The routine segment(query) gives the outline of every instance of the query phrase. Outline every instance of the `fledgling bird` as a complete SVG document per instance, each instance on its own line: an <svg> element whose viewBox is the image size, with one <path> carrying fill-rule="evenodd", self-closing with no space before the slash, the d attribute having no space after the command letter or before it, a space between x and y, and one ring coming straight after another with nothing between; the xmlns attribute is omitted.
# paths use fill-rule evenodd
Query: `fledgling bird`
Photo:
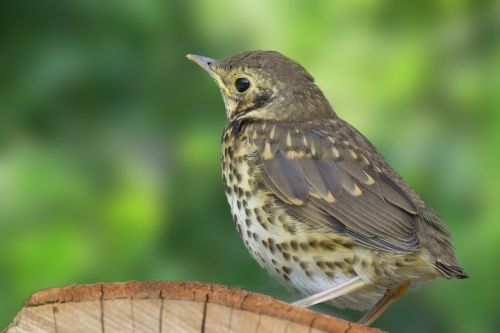
<svg viewBox="0 0 500 333"><path fill-rule="evenodd" d="M229 121L222 135L222 178L236 228L252 256L272 274L307 297L295 303L304 307L329 300L334 306L368 311L359 322L369 325L413 284L440 276L450 279L461 279L469 277L456 261L450 235L438 216L385 160L367 138L336 114L312 77L302 66L277 52L269 51L249 51L221 60L191 54L186 56L209 73L220 87Z"/></svg>

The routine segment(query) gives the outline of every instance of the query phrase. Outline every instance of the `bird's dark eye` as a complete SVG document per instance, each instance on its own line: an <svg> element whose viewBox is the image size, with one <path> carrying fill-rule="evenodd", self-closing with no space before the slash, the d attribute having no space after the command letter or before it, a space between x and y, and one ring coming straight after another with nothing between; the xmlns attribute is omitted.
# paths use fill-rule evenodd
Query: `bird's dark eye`
<svg viewBox="0 0 500 333"><path fill-rule="evenodd" d="M250 82L248 79L244 78L237 78L235 82L235 86L238 92L241 92L239 93L246 91L250 86Z"/></svg>

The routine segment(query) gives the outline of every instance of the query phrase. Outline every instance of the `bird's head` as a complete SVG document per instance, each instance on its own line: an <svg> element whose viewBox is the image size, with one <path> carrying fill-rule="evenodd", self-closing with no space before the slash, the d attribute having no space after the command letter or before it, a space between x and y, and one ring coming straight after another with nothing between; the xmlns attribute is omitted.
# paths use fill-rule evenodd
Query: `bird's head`
<svg viewBox="0 0 500 333"><path fill-rule="evenodd" d="M334 115L333 110L321 91L316 85L312 76L299 64L277 52L271 51L247 51L222 60L217 60L197 55L188 54L187 58L200 66L215 80L221 91L224 101L228 119L230 120L247 118L265 120L292 121L305 121L330 117Z"/></svg>

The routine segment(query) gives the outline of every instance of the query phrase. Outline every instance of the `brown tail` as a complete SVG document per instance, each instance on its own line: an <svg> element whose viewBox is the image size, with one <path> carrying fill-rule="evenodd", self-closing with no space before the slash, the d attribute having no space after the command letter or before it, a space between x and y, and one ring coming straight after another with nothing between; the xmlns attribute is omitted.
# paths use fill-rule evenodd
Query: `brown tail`
<svg viewBox="0 0 500 333"><path fill-rule="evenodd" d="M461 267L454 265L448 265L437 261L434 265L444 278L451 279L465 279L470 277Z"/></svg>

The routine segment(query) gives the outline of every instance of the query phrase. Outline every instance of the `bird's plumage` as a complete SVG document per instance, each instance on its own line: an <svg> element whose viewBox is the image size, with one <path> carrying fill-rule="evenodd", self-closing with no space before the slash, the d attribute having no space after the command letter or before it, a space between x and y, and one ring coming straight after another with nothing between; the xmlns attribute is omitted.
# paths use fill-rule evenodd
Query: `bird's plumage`
<svg viewBox="0 0 500 333"><path fill-rule="evenodd" d="M336 298L331 301L336 305L360 309L370 308L380 300L370 315L378 316L410 283L431 279L440 275L447 278L464 278L468 276L458 265L455 258L450 235L437 215L384 159L370 142L353 127L337 116L310 74L300 65L276 52L251 51L218 61L203 57L189 56L213 76L220 88L225 102L229 122L223 134L222 170L225 189L237 229L253 257L264 267L302 293L309 295L333 288ZM349 293L343 296L335 287L347 284ZM243 78L246 85L234 85Z"/></svg>
<svg viewBox="0 0 500 333"><path fill-rule="evenodd" d="M292 215L318 228L332 228L338 232L351 237L361 244L378 249L402 252L411 252L420 249L416 233L416 206L409 196L384 173L384 165L374 159L373 155L362 150L359 143L350 136L344 136L338 131L339 123L333 119L326 122L319 120L301 127L294 123L280 124L268 124L269 132L265 136L263 132L254 140L249 141L260 148L256 162L262 169L261 175L266 188L280 199ZM258 131L256 123L250 130Z"/></svg>

